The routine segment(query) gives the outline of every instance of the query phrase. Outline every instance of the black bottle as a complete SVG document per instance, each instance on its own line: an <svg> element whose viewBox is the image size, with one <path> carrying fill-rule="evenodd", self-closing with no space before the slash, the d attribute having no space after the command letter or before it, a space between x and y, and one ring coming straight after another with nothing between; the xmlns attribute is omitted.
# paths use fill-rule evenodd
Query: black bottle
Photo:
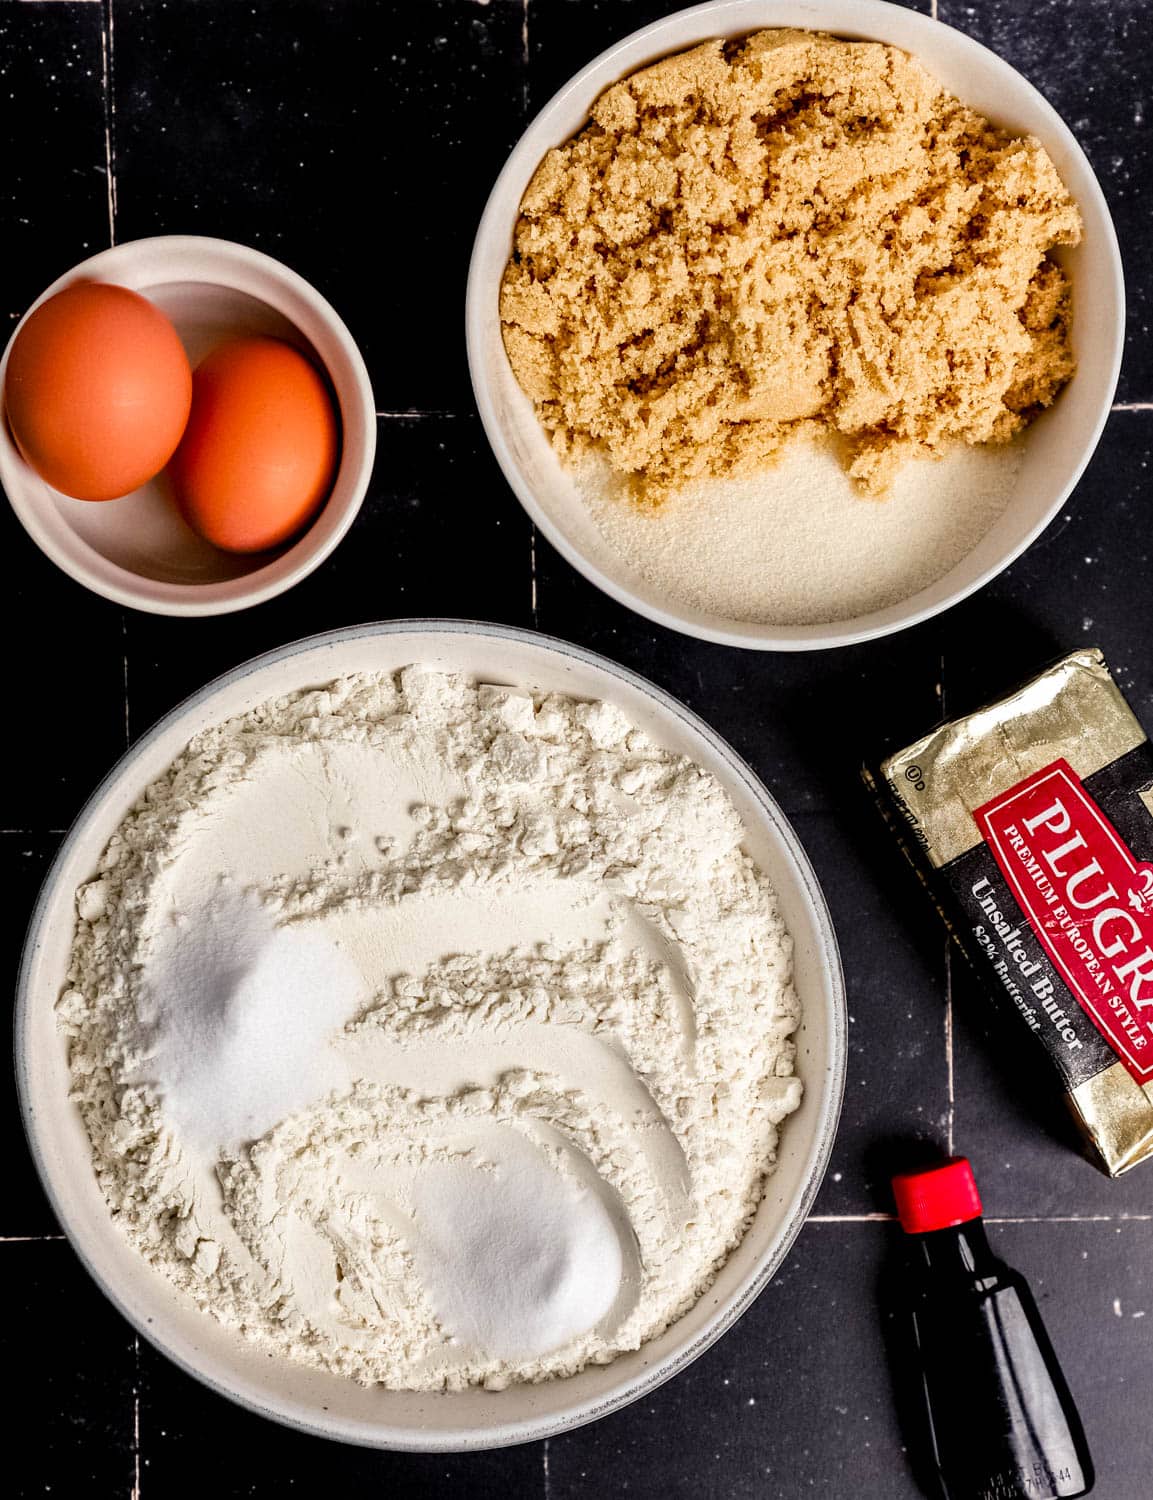
<svg viewBox="0 0 1153 1500"><path fill-rule="evenodd" d="M935 1462L947 1500L1065 1500L1090 1493L1094 1474L1081 1423L1033 1297L1024 1279L992 1254L981 1218L981 1203L968 1160L954 1158L931 1170L894 1177L893 1184L901 1224L907 1233L911 1261L908 1292Z"/></svg>

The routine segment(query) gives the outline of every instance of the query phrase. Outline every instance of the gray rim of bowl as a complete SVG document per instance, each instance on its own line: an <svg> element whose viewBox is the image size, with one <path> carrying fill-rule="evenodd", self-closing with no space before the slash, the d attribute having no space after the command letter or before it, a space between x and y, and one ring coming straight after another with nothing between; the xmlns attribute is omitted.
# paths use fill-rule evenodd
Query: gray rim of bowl
<svg viewBox="0 0 1153 1500"><path fill-rule="evenodd" d="M299 639L253 658L211 680L168 712L117 760L82 806L45 876L30 919L18 973L14 1023L15 1072L21 1116L34 1164L50 1205L77 1256L99 1288L134 1329L170 1361L221 1396L257 1414L299 1431L357 1446L412 1452L451 1452L510 1446L549 1437L598 1419L653 1391L696 1359L738 1320L769 1282L794 1244L824 1178L839 1123L847 1064L847 1012L844 980L839 950L828 907L808 857L783 812L755 772L713 728L667 692L631 670L567 641L522 628L456 619L416 618L352 626ZM72 1238L65 1205L59 1200L40 1153L30 1105L26 1032L31 1005L30 970L46 911L63 866L81 832L112 784L142 755L146 748L191 710L209 701L215 693L272 664L320 647L335 648L370 636L451 634L510 641L545 649L601 670L647 696L708 743L755 798L786 847L815 919L823 964L828 975L832 1004L826 1096L802 1186L758 1270L729 1304L719 1310L688 1347L670 1355L614 1394L559 1416L511 1424L498 1439L488 1440L484 1430L464 1428L444 1432L444 1442L412 1441L409 1430L382 1425L378 1433L344 1433L284 1410L246 1398L170 1352L157 1332L127 1309Z"/></svg>
<svg viewBox="0 0 1153 1500"><path fill-rule="evenodd" d="M957 588L943 600L890 623L854 625L853 619L820 627L765 627L766 634L759 637L687 622L670 609L641 599L605 574L575 546L542 509L508 448L481 368L480 343L489 317L475 275L482 243L496 230L496 198L506 177L518 166L526 138L558 105L583 88L588 77L642 39L656 40L674 24L691 15L716 16L723 27L723 14L742 4L742 0L708 0L704 3L674 12L625 36L601 52L562 85L527 124L496 179L481 216L471 254L465 298L466 345L471 383L485 433L502 473L531 520L566 561L588 581L624 607L664 627L708 642L751 650L797 652L839 648L886 636L919 625L964 601L1013 564L1057 517L1077 486L1095 452L1109 416L1123 357L1126 317L1124 274L1116 232L1108 204L1089 158L1059 113L1025 76L988 47L943 22L884 0L858 0L862 26L868 28L869 16L900 12L905 23L929 33L939 28L955 32L964 47L994 69L1006 73L1031 94L1049 116L1054 133L1083 165L1108 237L1108 251L1118 289L1118 312L1108 378L1102 386L1099 412L1088 442L1070 477L1045 514L1018 545L969 584ZM769 631L792 628L795 635L772 635ZM684 41L675 50L695 45Z"/></svg>

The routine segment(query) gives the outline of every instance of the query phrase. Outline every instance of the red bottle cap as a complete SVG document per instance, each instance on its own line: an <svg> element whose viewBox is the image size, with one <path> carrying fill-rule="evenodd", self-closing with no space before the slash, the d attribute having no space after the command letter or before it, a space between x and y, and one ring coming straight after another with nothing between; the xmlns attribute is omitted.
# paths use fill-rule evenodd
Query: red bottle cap
<svg viewBox="0 0 1153 1500"><path fill-rule="evenodd" d="M895 1176L892 1183L899 1219L906 1233L924 1233L955 1226L981 1216L982 1205L969 1160L963 1157L955 1157L927 1170Z"/></svg>

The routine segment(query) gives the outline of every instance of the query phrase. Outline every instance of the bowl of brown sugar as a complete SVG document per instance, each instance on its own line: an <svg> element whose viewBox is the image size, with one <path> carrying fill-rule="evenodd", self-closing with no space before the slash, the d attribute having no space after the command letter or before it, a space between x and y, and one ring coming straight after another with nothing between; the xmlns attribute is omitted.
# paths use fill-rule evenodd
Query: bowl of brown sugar
<svg viewBox="0 0 1153 1500"><path fill-rule="evenodd" d="M1056 516L1088 464L1108 414L1122 357L1124 290L1115 232L1093 170L1063 120L1024 78L996 55L950 27L881 0L724 0L672 15L627 38L580 71L531 123L494 186L473 247L466 315L470 367L480 415L503 472L534 522L568 561L605 592L647 617L700 638L757 649L814 649L865 640L920 622L968 596L1011 563Z"/></svg>

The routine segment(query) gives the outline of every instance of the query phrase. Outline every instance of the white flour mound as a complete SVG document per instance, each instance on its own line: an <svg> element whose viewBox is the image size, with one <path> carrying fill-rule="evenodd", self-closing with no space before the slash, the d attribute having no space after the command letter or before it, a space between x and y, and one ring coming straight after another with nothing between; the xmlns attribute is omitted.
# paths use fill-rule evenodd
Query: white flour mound
<svg viewBox="0 0 1153 1500"><path fill-rule="evenodd" d="M780 1121L800 1103L791 1036L799 1020L787 938L769 885L744 850L742 823L721 787L696 764L659 748L609 704L521 693L414 666L393 675L359 675L273 701L201 734L125 818L94 879L80 890L70 980L57 1008L100 1183L118 1225L149 1261L207 1311L269 1351L391 1389L453 1389L561 1376L643 1344L695 1303L746 1230L775 1160Z"/></svg>

